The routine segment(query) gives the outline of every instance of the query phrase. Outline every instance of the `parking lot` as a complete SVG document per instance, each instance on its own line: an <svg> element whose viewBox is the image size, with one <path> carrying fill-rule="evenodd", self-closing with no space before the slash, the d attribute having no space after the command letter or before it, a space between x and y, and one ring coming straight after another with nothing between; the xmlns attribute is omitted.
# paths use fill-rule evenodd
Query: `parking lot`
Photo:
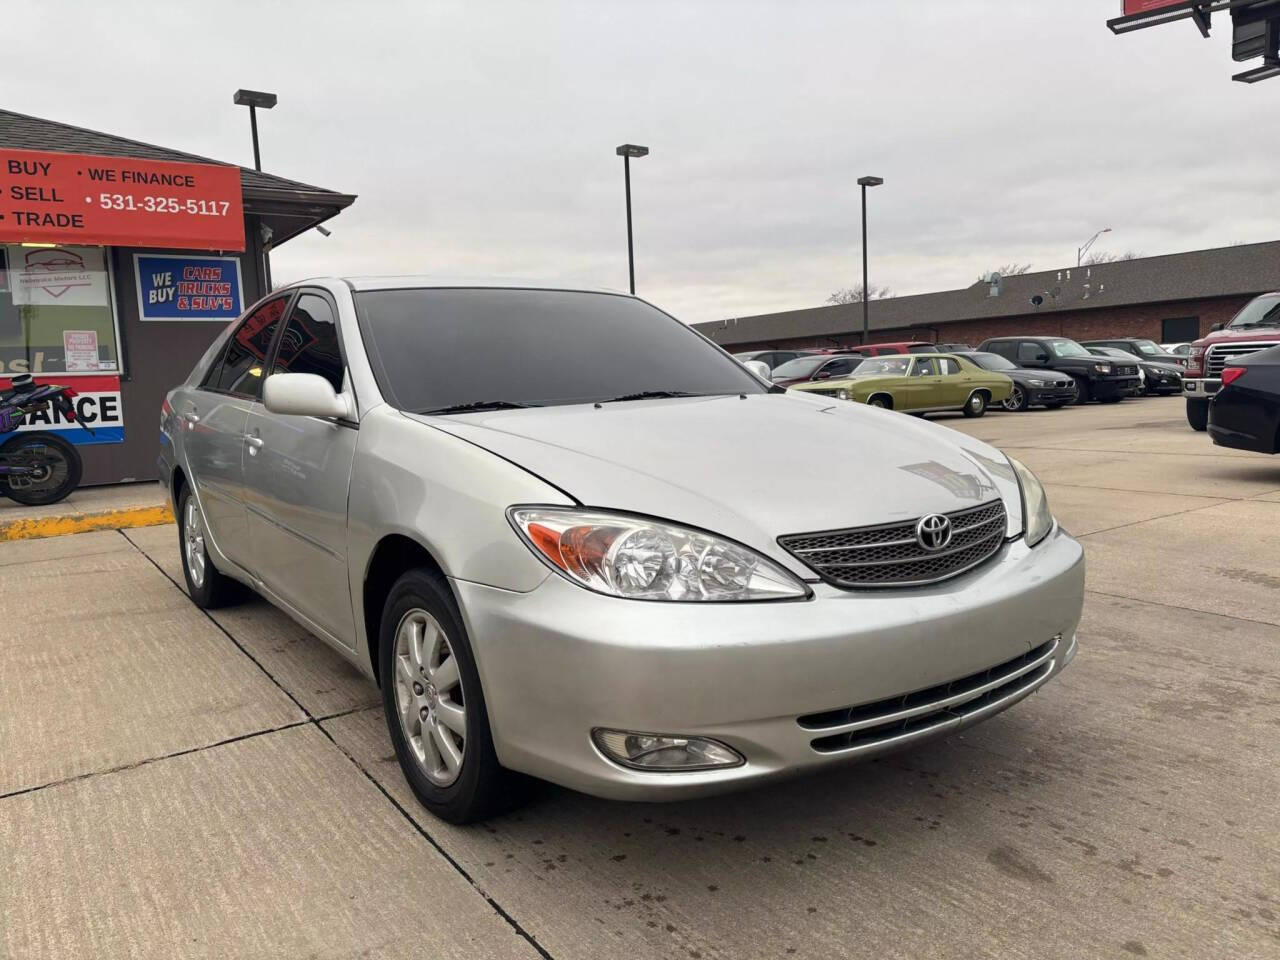
<svg viewBox="0 0 1280 960"><path fill-rule="evenodd" d="M517 813L466 829L433 820L412 799L392 754L375 688L335 654L263 601L205 616L186 599L172 525L0 544L0 816L0 957L677 957L1253 957L1280 955L1280 577L1275 560L1280 516L1280 461L1220 449L1187 427L1178 397L1053 410L940 420L1017 455L1045 480L1055 515L1086 547L1089 569L1080 654L1063 677L999 717L948 740L834 773L726 797L663 806L605 802L546 785Z"/></svg>

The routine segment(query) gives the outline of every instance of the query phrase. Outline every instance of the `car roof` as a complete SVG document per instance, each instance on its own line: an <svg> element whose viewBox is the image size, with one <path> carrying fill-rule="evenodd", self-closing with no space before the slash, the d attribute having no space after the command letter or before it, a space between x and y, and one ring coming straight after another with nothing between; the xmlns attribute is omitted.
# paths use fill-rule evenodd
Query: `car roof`
<svg viewBox="0 0 1280 960"><path fill-rule="evenodd" d="M560 291L598 293L626 296L633 296L625 291L607 288L588 287L561 282L521 278L486 276L470 276L391 275L383 276L313 277L287 284L291 287L312 284L320 280L347 284L354 291L405 289L462 288L554 290Z"/></svg>

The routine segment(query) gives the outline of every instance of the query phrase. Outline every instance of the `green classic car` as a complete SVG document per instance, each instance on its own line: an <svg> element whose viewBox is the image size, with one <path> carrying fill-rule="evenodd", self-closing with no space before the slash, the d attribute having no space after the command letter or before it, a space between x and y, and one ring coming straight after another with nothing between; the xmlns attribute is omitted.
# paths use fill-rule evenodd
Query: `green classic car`
<svg viewBox="0 0 1280 960"><path fill-rule="evenodd" d="M790 389L861 402L890 409L915 413L961 411L968 417L981 417L989 405L1009 399L1013 384L1008 376L980 368L966 358L947 354L904 354L871 358L863 361L846 377L800 384Z"/></svg>

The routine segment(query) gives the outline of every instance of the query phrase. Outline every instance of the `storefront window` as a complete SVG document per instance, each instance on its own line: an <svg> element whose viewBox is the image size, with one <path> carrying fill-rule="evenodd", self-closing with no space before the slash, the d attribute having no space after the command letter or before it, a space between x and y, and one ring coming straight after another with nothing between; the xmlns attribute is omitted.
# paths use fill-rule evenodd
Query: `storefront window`
<svg viewBox="0 0 1280 960"><path fill-rule="evenodd" d="M115 321L105 248L99 247L9 245L3 248L5 263L0 264L0 377L19 373L46 374L118 374L120 370Z"/></svg>

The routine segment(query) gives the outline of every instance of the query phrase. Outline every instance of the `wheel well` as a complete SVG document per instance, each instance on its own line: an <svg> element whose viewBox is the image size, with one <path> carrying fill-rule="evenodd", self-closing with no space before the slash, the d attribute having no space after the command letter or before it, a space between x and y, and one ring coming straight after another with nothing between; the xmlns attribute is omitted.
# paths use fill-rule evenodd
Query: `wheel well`
<svg viewBox="0 0 1280 960"><path fill-rule="evenodd" d="M879 398L885 401L886 408L892 410L894 407L894 401L892 395L885 393L874 393L868 397L868 404L870 404L872 400Z"/></svg>
<svg viewBox="0 0 1280 960"><path fill-rule="evenodd" d="M984 398L984 402L990 404L992 396L990 390L983 388L978 388L971 392L974 394L981 394Z"/></svg>
<svg viewBox="0 0 1280 960"><path fill-rule="evenodd" d="M187 485L187 480L184 472L181 467L176 467L173 473L170 485L173 502L172 506L176 516L179 509L181 500L182 493Z"/></svg>
<svg viewBox="0 0 1280 960"><path fill-rule="evenodd" d="M425 568L444 580L444 571L424 546L406 536L394 534L383 538L376 546L368 565L363 586L363 610L370 664L376 681L380 684L378 650L381 614L390 590L400 576L410 569Z"/></svg>

